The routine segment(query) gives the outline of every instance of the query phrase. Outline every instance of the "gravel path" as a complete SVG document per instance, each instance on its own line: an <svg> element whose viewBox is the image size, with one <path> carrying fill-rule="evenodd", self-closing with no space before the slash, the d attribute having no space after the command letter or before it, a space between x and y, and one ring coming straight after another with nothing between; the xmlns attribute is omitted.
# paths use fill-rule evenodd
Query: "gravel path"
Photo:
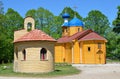
<svg viewBox="0 0 120 79"><path fill-rule="evenodd" d="M120 64L112 64L98 65L82 65L78 64L76 65L72 65L79 69L83 71L80 73L81 74L66 76L57 77L49 78L26 78L18 77L20 78L14 77L0 77L0 79L120 79Z"/></svg>

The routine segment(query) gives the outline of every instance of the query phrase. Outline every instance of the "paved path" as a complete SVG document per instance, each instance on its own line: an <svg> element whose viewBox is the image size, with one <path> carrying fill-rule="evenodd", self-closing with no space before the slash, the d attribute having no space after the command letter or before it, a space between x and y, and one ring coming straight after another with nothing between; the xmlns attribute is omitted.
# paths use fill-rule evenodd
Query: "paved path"
<svg viewBox="0 0 120 79"><path fill-rule="evenodd" d="M18 77L20 78L14 77L0 77L0 79L120 79L120 64L112 64L98 65L84 65L76 64L78 65L74 64L76 65L72 65L79 69L83 71L80 73L81 74L66 76L57 77L49 78L26 78Z"/></svg>

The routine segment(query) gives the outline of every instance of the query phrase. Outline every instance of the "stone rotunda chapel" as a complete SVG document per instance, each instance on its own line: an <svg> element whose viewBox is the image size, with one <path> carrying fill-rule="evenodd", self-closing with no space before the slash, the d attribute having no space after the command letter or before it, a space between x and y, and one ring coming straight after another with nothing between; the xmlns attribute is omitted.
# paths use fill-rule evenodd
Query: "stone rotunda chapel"
<svg viewBox="0 0 120 79"><path fill-rule="evenodd" d="M54 45L56 41L56 40L51 37L42 31L40 30L35 29L35 22L33 18L31 17L26 17L24 20L24 29L20 30L14 32L14 70L15 72L30 73L38 73L49 72L54 71Z"/></svg>

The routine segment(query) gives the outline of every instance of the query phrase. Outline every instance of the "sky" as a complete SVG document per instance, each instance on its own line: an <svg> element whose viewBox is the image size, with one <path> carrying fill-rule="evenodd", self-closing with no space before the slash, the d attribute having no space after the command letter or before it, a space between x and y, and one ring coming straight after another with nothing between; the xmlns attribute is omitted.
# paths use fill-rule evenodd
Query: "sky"
<svg viewBox="0 0 120 79"><path fill-rule="evenodd" d="M102 12L103 14L107 16L111 24L112 22L117 16L117 6L120 5L120 0L0 0L2 1L4 5L3 4L4 8L4 12L7 12L7 9L10 8L14 9L16 11L24 18L25 18L25 15L28 10L33 9L39 9L37 8L42 7L46 9L47 9L55 15L56 15L56 16L60 14L64 8L65 7L70 7L74 10L76 9L72 8L75 6L77 7L76 10L84 19L85 18L91 10L98 10Z"/></svg>

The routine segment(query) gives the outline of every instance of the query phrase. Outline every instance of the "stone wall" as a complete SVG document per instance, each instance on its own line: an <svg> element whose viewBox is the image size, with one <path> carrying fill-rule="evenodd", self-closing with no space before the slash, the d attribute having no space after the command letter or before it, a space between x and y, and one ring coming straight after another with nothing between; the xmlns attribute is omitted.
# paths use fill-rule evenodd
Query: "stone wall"
<svg viewBox="0 0 120 79"><path fill-rule="evenodd" d="M54 42L40 41L37 41L33 42L23 42L15 43L14 45L16 49L17 47L18 51L18 59L16 56L16 50L14 53L14 71L17 72L32 73L48 72L54 71ZM44 48L47 50L47 59L45 60L41 60L40 57L40 51L43 47ZM23 55L22 52L25 48L26 52L26 60L23 59Z"/></svg>

